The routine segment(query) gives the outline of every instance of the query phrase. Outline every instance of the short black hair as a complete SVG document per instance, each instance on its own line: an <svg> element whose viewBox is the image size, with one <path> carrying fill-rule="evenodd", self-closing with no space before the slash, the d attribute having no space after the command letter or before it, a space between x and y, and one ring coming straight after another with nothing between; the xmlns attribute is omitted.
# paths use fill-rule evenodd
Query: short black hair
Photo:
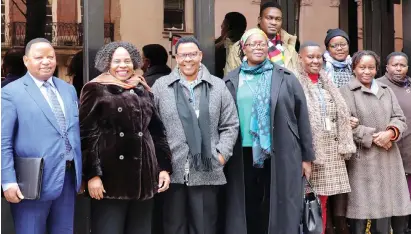
<svg viewBox="0 0 411 234"><path fill-rule="evenodd" d="M79 97L81 93L81 90L84 84L83 81L83 66L84 68L83 61L83 51L79 51L72 58L68 67L68 71L67 75L72 77L72 84L75 88L78 96Z"/></svg>
<svg viewBox="0 0 411 234"><path fill-rule="evenodd" d="M276 8L281 11L282 11L282 9L279 3L270 1L271 2L267 2L261 5L260 10L260 17L262 17L263 13L264 10L268 8Z"/></svg>
<svg viewBox="0 0 411 234"><path fill-rule="evenodd" d="M181 37L177 42L175 46L175 53L177 53L178 48L180 44L193 43L197 46L200 51L201 51L200 43L199 42L195 37L191 36L186 36L188 37Z"/></svg>
<svg viewBox="0 0 411 234"><path fill-rule="evenodd" d="M71 60L69 65L67 69L67 75L70 76L80 75L80 72L82 75L83 69L83 51L80 51L76 53Z"/></svg>
<svg viewBox="0 0 411 234"><path fill-rule="evenodd" d="M389 54L386 59L386 63L388 64L391 58L394 57L399 56L403 57L407 60L407 64L409 62L409 58L405 53L401 52L393 52Z"/></svg>
<svg viewBox="0 0 411 234"><path fill-rule="evenodd" d="M247 23L246 19L244 15L238 12L230 12L226 14L224 19L228 27L228 30L236 30L244 32L245 31L247 27Z"/></svg>
<svg viewBox="0 0 411 234"><path fill-rule="evenodd" d="M148 44L150 45L145 45L142 49L144 56L145 57L150 60L150 64L153 65L163 65L167 64L168 58L168 54L166 50L162 45L156 44Z"/></svg>
<svg viewBox="0 0 411 234"><path fill-rule="evenodd" d="M112 58L113 55L116 50L121 47L127 50L130 55L133 65L134 69L142 68L141 67L142 63L142 59L140 53L136 47L132 44L128 42L120 41L116 41L107 44L100 49L97 53L95 59L95 67L98 71L102 72L106 72L110 69L110 65Z"/></svg>
<svg viewBox="0 0 411 234"><path fill-rule="evenodd" d="M51 46L52 46L51 42L45 38L37 38L30 40L27 44L25 48L25 55L27 56L29 53L32 46L33 45L37 43L46 43L50 45Z"/></svg>
<svg viewBox="0 0 411 234"><path fill-rule="evenodd" d="M300 45L299 52L303 51L306 47L317 47L321 48L321 46L317 43L313 41L306 41L308 42L304 42L301 46Z"/></svg>
<svg viewBox="0 0 411 234"><path fill-rule="evenodd" d="M27 69L24 63L23 59L24 53L24 49L20 48L11 48L6 52L4 57L3 60L2 69L3 67L3 72L12 74L18 76L23 76L27 71ZM4 74L2 75L6 75L8 74Z"/></svg>
<svg viewBox="0 0 411 234"><path fill-rule="evenodd" d="M380 66L380 58L374 51L366 50L363 50L355 52L352 58L352 70L355 70L356 67L362 58L362 57L367 56L371 56L375 59L376 63L376 67L377 71L379 70Z"/></svg>

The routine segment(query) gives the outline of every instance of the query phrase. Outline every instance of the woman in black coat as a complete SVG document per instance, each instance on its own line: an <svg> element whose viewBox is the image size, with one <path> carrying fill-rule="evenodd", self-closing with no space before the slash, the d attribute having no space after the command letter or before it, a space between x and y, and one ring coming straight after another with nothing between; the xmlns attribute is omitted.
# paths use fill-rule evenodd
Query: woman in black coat
<svg viewBox="0 0 411 234"><path fill-rule="evenodd" d="M96 55L95 67L100 71L105 73L86 84L82 90L80 110L80 124L83 161L83 179L88 182L88 193L92 199L91 204L91 233L100 234L120 234L151 233L151 223L153 203L153 196L157 193L167 190L170 182L171 162L171 152L167 142L164 126L155 107L153 95L144 81L140 81L146 88L141 85L136 86L130 83L130 78L134 75L134 71L140 67L141 59L139 52L132 44L124 42L113 42L104 46Z"/></svg>
<svg viewBox="0 0 411 234"><path fill-rule="evenodd" d="M315 159L312 144L312 138L305 95L299 82L293 74L286 69L267 60L268 41L266 36L260 29L251 29L244 34L241 40L242 51L247 58L240 67L228 74L224 79L228 88L237 104L240 121L240 135L237 142L232 159L226 164L227 185L225 193L225 234L262 234L266 233L285 234L298 234L302 207L303 187L302 189L303 175L309 177L311 170L311 162ZM242 105L250 105L251 108L246 108L242 111ZM254 115L252 110L259 109L258 114ZM267 118L261 118L261 114L266 112ZM257 102L262 99L266 104L262 105ZM253 125L253 119L257 120L258 125ZM259 126L259 132L255 130L253 126ZM266 137L270 141L263 141ZM247 140L252 143L245 144ZM260 138L255 138L256 133ZM263 135L261 130L265 130Z"/></svg>

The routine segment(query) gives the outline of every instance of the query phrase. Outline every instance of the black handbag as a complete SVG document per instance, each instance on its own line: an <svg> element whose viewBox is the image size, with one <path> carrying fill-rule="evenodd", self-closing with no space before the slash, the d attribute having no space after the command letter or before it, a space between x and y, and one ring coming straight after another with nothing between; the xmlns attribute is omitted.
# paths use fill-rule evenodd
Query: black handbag
<svg viewBox="0 0 411 234"><path fill-rule="evenodd" d="M323 230L322 214L321 205L320 201L317 194L314 190L310 182L304 177L303 180L303 210L301 220L300 228L303 234L322 234ZM305 190L305 186L307 183L311 191L312 192L306 193Z"/></svg>

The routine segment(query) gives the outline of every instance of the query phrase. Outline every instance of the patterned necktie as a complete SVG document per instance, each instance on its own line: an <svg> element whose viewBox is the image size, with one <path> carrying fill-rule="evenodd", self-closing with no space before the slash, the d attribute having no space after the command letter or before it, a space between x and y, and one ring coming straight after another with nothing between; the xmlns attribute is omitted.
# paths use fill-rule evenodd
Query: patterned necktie
<svg viewBox="0 0 411 234"><path fill-rule="evenodd" d="M67 155L69 154L72 148L68 138L67 136L66 121L65 117L63 113L62 108L58 100L57 96L53 90L52 85L48 82L44 82L43 86L45 87L47 91L47 95L51 104L52 110L56 118L64 137L65 142L66 154Z"/></svg>

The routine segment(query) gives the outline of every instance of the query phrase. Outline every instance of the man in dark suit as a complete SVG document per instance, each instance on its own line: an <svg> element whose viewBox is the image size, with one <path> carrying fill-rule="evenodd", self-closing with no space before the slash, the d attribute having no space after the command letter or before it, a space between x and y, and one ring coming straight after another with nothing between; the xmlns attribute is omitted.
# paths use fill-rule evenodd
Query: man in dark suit
<svg viewBox="0 0 411 234"><path fill-rule="evenodd" d="M73 234L74 206L75 196L81 185L81 173L82 169L78 111L76 91L73 86L53 76L56 66L56 57L54 49L48 40L41 38L37 38L28 43L25 50L24 63L28 71L26 75L2 88L1 103L1 140L1 181L5 197L11 204L11 209L17 234L44 234L47 230L49 234ZM15 157L37 158L44 158L44 168L40 198L36 200L26 200L17 183L14 162Z"/></svg>

